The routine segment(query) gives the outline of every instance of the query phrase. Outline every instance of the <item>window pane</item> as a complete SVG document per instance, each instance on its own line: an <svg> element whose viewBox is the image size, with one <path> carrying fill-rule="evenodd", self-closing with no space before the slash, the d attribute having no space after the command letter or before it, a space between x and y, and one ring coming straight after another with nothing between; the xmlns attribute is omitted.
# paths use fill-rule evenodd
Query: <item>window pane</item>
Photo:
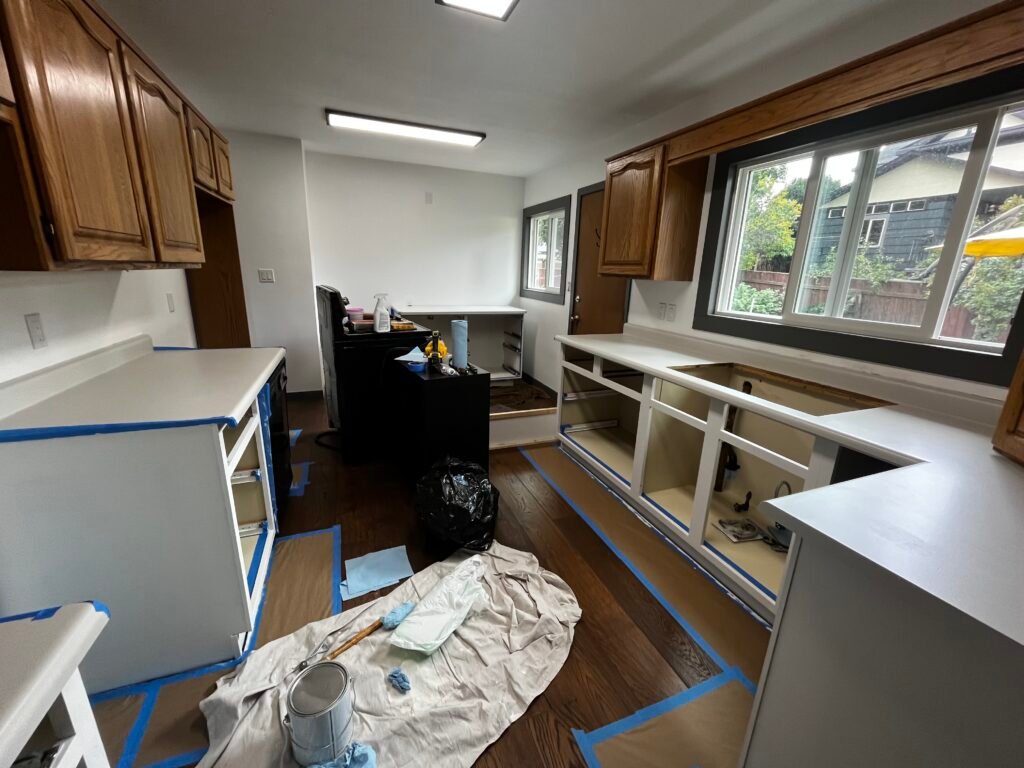
<svg viewBox="0 0 1024 768"><path fill-rule="evenodd" d="M809 314L823 314L833 275L836 269L840 240L848 213L847 206L850 188L861 156L859 151L828 156L823 163L807 248L800 288L795 307L796 311Z"/></svg>
<svg viewBox="0 0 1024 768"><path fill-rule="evenodd" d="M990 163L985 175L979 205L969 233L958 271L955 273L952 296L941 332L944 337L992 343L1000 346L1005 342L1024 287L1024 104L1010 109L1003 117Z"/></svg>
<svg viewBox="0 0 1024 768"><path fill-rule="evenodd" d="M731 239L735 264L731 281L726 287L724 307L732 311L779 317L781 315L811 163L811 156L802 156L768 166L755 168L740 174L744 205L739 231Z"/></svg>
<svg viewBox="0 0 1024 768"><path fill-rule="evenodd" d="M555 293L559 293L561 289L562 267L563 255L562 250L565 221L564 211L536 215L530 221L530 240L529 261L527 275L527 289Z"/></svg>

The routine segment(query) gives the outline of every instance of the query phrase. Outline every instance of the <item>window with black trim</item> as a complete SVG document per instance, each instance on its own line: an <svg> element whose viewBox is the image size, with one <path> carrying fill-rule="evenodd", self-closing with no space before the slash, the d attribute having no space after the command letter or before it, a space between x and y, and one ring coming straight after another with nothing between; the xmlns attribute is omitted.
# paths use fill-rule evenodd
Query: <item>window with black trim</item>
<svg viewBox="0 0 1024 768"><path fill-rule="evenodd" d="M557 303L564 303L566 266L568 255L568 225L571 202L571 195L524 209L523 222L523 242L520 296Z"/></svg>
<svg viewBox="0 0 1024 768"><path fill-rule="evenodd" d="M1019 93L970 108L946 109L921 120L913 111L921 96L728 152L718 156L695 327L1001 384L1010 367L981 358L1019 352L1021 344L1008 344L1024 288L1024 104ZM982 354L929 356L922 348ZM847 342L851 336L878 339L881 343ZM942 92L969 95L969 88L955 86ZM920 349L902 358L909 342ZM968 364L971 359L981 363L976 371ZM905 342L886 349L885 342Z"/></svg>

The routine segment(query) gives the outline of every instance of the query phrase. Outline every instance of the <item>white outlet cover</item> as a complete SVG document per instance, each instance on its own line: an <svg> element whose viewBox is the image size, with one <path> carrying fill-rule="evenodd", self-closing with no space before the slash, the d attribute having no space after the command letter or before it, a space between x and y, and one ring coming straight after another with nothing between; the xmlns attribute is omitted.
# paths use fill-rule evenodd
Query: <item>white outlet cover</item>
<svg viewBox="0 0 1024 768"><path fill-rule="evenodd" d="M661 301L658 305L658 319L664 320L666 316L667 308L667 304Z"/></svg>
<svg viewBox="0 0 1024 768"><path fill-rule="evenodd" d="M262 283L272 283L276 282L276 277L273 269L260 268L258 271L258 281Z"/></svg>
<svg viewBox="0 0 1024 768"><path fill-rule="evenodd" d="M41 319L40 313L32 313L24 316L32 347L36 349L42 348L47 346L47 342Z"/></svg>
<svg viewBox="0 0 1024 768"><path fill-rule="evenodd" d="M166 295L166 299L169 313L173 313L176 311L174 297L172 293L168 292Z"/></svg>
<svg viewBox="0 0 1024 768"><path fill-rule="evenodd" d="M671 303L667 305L666 315L665 313L665 319L670 322L674 322L676 318L676 304L671 304Z"/></svg>

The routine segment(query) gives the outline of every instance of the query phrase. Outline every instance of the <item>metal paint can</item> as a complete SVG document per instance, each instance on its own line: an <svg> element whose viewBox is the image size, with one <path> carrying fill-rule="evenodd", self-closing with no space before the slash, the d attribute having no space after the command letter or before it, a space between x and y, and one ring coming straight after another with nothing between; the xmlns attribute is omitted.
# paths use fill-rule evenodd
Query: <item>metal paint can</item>
<svg viewBox="0 0 1024 768"><path fill-rule="evenodd" d="M285 723L290 735L293 756L300 765L307 766L330 762L341 756L352 738L354 703L354 693L351 676L342 664L331 661L323 661L311 665L301 672L289 687L287 694Z"/></svg>

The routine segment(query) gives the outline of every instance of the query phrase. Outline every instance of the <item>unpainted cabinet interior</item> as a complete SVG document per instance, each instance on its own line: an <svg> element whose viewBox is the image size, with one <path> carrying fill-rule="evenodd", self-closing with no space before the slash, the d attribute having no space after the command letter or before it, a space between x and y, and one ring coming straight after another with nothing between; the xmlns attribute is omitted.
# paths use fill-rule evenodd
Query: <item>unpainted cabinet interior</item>
<svg viewBox="0 0 1024 768"><path fill-rule="evenodd" d="M562 404L562 431L564 435L604 464L626 484L631 483L640 406L639 398L630 397L570 371L564 373ZM642 383L642 375L616 380L616 384L631 381L639 388Z"/></svg>

